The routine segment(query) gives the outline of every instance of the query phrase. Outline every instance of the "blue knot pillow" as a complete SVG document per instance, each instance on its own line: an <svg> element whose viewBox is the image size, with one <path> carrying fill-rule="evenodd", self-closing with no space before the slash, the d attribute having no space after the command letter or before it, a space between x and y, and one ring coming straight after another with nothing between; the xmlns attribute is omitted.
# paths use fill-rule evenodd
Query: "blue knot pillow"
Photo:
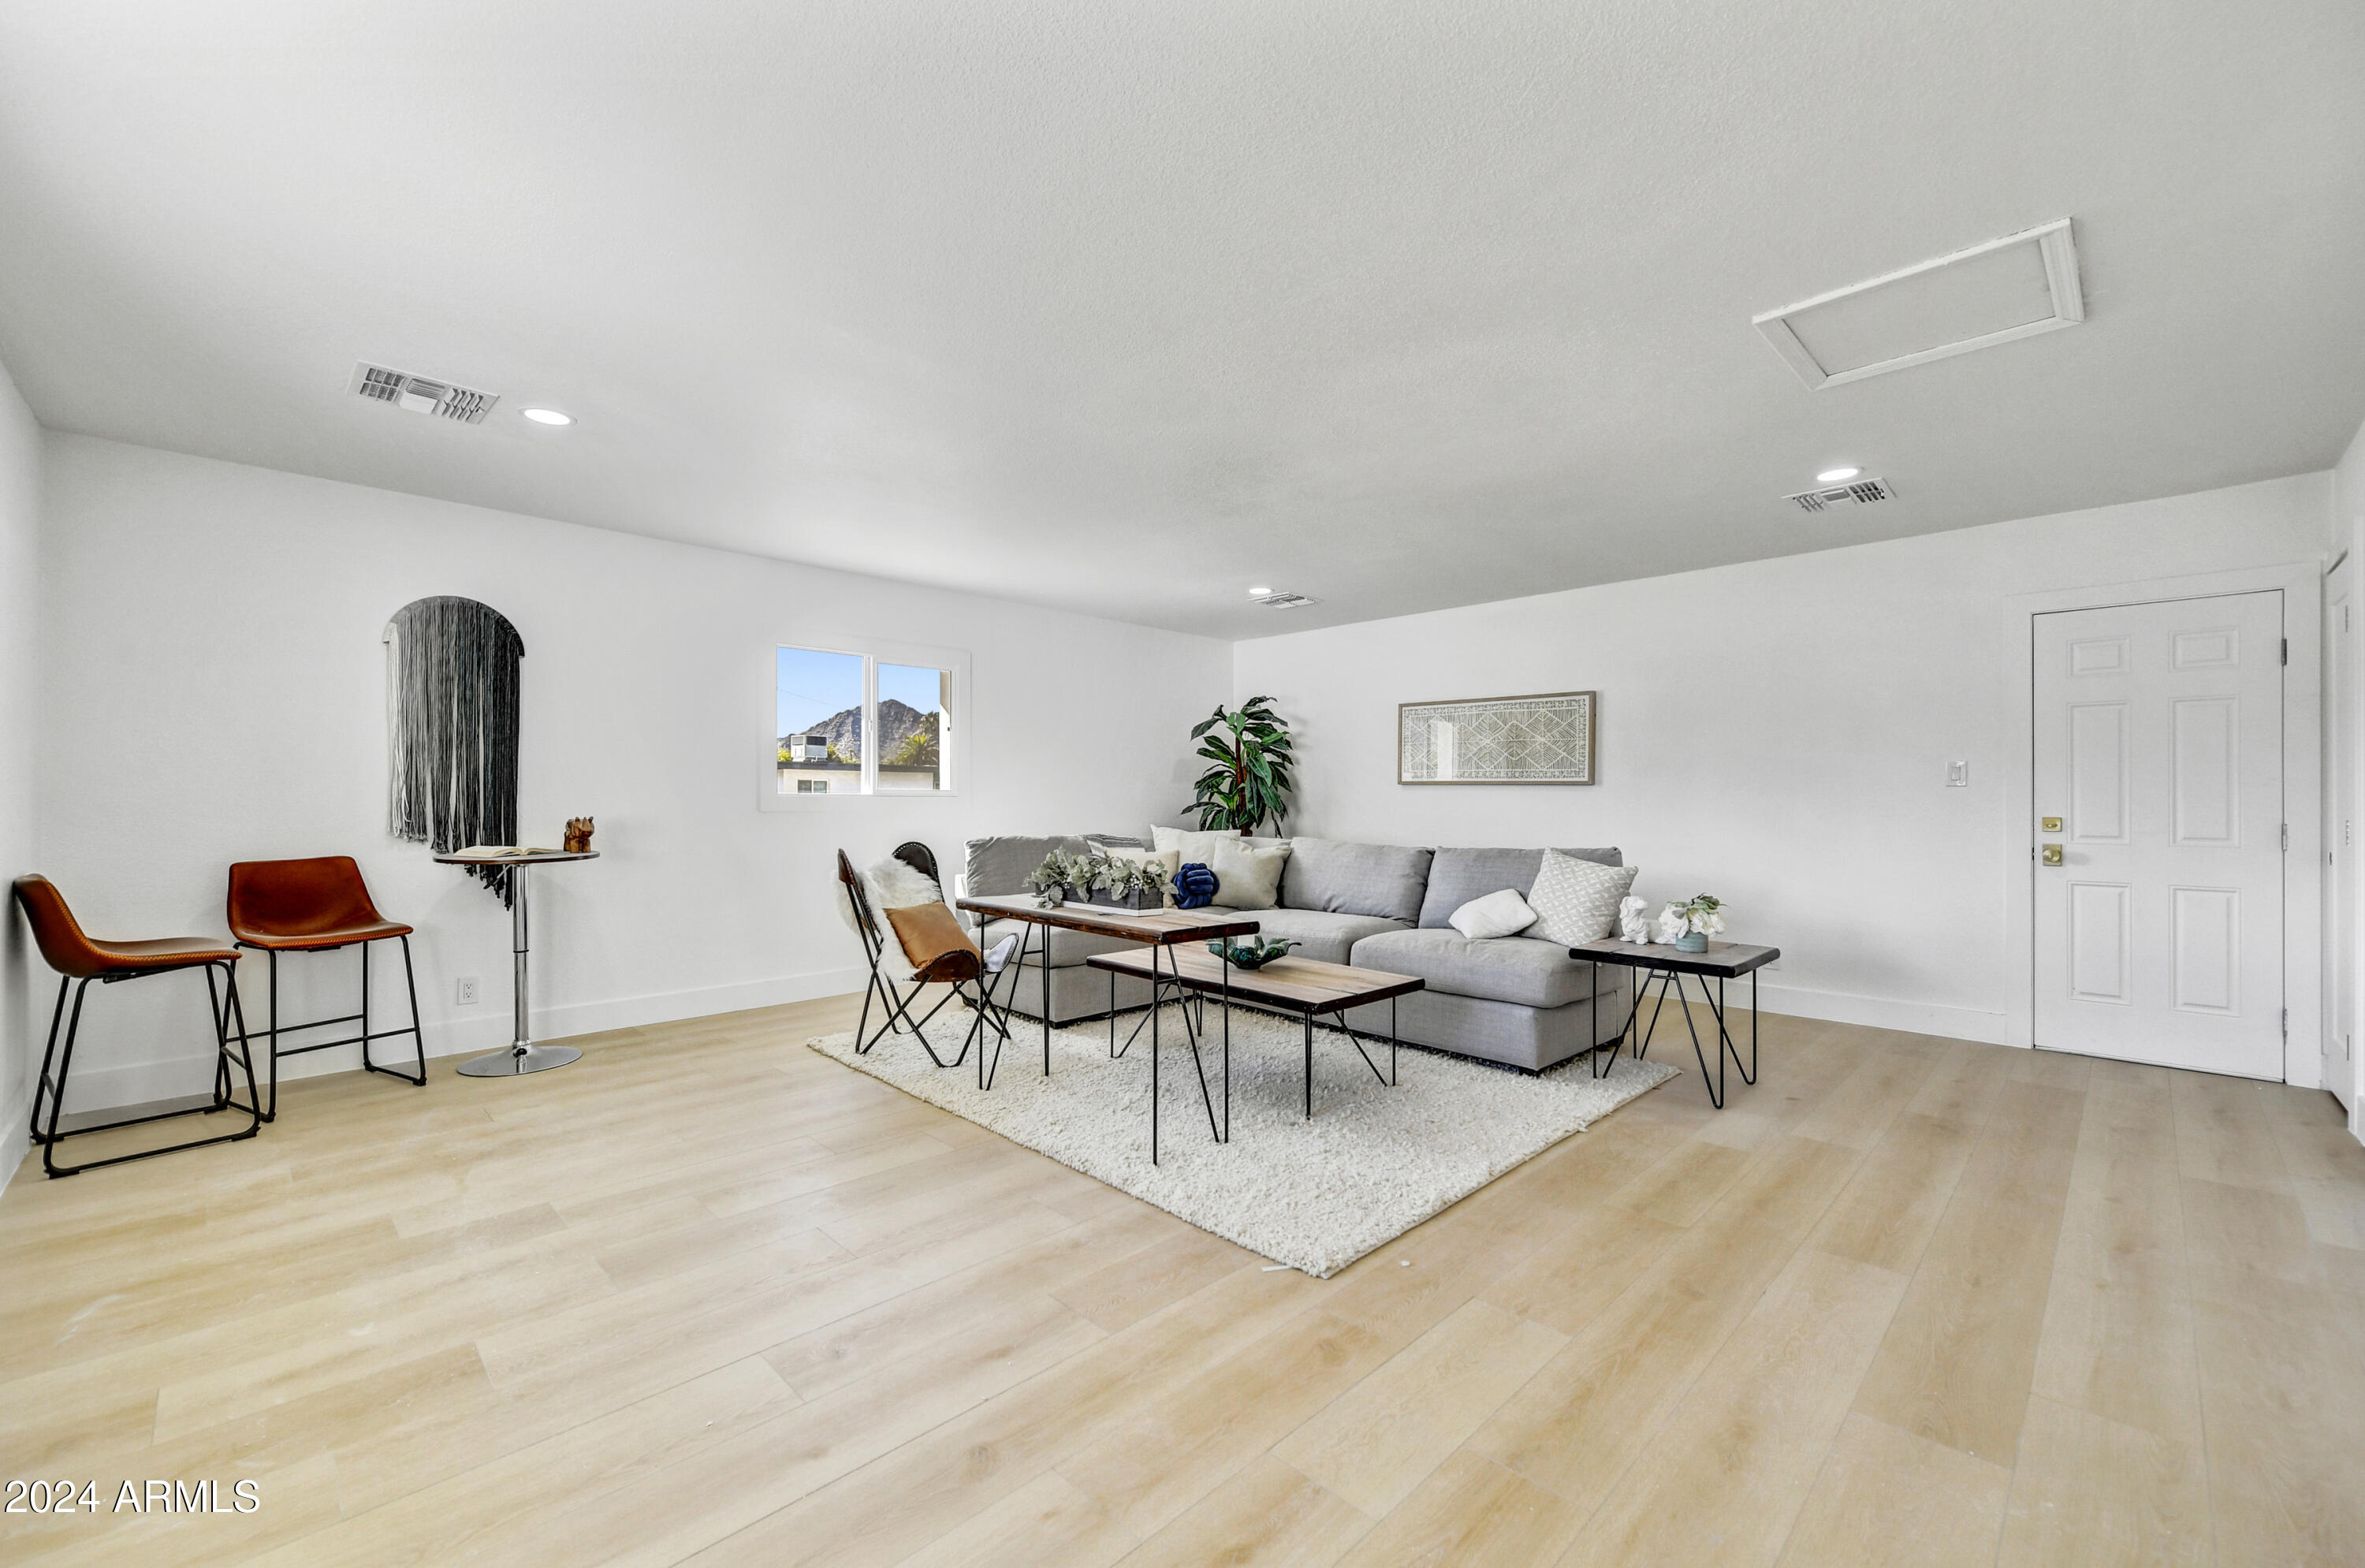
<svg viewBox="0 0 2365 1568"><path fill-rule="evenodd" d="M1182 865L1172 879L1177 897L1177 907L1184 909L1203 908L1211 903L1219 887L1218 878L1205 863L1187 863Z"/></svg>

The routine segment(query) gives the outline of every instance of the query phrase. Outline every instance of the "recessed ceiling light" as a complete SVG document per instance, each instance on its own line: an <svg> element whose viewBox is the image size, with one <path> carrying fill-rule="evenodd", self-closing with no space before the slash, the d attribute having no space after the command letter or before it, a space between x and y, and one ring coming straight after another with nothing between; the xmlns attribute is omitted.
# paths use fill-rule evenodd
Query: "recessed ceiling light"
<svg viewBox="0 0 2365 1568"><path fill-rule="evenodd" d="M524 417L538 423L553 426L571 425L574 421L573 417L558 410L543 408L528 408L522 410Z"/></svg>
<svg viewBox="0 0 2365 1568"><path fill-rule="evenodd" d="M1817 483L1826 485L1841 483L1856 477L1863 471L1858 466L1841 466L1818 473L1815 476ZM534 411L529 410L530 417Z"/></svg>
<svg viewBox="0 0 2365 1568"><path fill-rule="evenodd" d="M1251 597L1261 598L1272 594L1273 590L1269 587L1252 587L1248 589L1248 594Z"/></svg>

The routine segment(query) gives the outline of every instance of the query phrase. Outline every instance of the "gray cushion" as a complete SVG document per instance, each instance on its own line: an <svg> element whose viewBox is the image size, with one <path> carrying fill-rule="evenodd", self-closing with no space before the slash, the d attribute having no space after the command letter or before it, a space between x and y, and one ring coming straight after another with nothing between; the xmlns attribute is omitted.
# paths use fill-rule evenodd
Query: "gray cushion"
<svg viewBox="0 0 2365 1568"><path fill-rule="evenodd" d="M1432 853L1429 848L1334 841L1302 836L1294 838L1281 889L1280 902L1283 907L1411 922L1418 918Z"/></svg>
<svg viewBox="0 0 2365 1568"><path fill-rule="evenodd" d="M1307 909L1277 908L1252 912L1262 938L1297 941L1300 945L1292 956L1345 965L1357 941L1381 932L1408 930L1407 922L1365 914L1332 913Z"/></svg>
<svg viewBox="0 0 2365 1568"><path fill-rule="evenodd" d="M1507 888L1527 895L1541 866L1541 848L1440 848L1434 851L1424 894L1418 909L1418 923L1421 928L1448 928L1452 913L1464 903ZM1612 867L1623 865L1619 848L1563 848L1563 854Z"/></svg>
<svg viewBox="0 0 2365 1568"><path fill-rule="evenodd" d="M985 921L979 938L981 946L990 948L1006 935L1022 934L1026 950L1025 964L1029 969L1040 967L1042 948L1048 941L1053 969L1082 965L1087 958L1101 954L1140 949L1141 944L1122 938L1008 920Z"/></svg>
<svg viewBox="0 0 2365 1568"><path fill-rule="evenodd" d="M1365 936L1353 945L1353 966L1421 978L1433 991L1541 1008L1559 1007L1618 985L1617 967L1576 961L1564 946L1518 936L1470 941L1449 928L1398 930Z"/></svg>
<svg viewBox="0 0 2365 1568"><path fill-rule="evenodd" d="M1627 997L1615 991L1558 1009L1537 1009L1426 990L1399 998L1395 1016L1401 1040L1537 1072L1618 1037L1627 1019ZM1391 1025L1391 1003L1382 1002L1348 1011L1350 1026L1384 1039ZM1402 1069L1407 1074L1417 1070L1409 1061Z"/></svg>
<svg viewBox="0 0 2365 1568"><path fill-rule="evenodd" d="M970 840L967 846L966 886L968 897L1012 896L1027 891L1025 879L1039 866L1046 855L1055 849L1069 856L1086 854L1091 847L1084 838L1073 835L1050 836L1001 836Z"/></svg>

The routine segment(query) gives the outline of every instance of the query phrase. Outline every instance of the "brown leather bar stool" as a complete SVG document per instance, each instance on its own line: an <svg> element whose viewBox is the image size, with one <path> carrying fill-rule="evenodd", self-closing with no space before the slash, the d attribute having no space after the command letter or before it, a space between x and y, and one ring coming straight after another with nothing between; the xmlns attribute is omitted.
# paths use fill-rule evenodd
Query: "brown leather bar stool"
<svg viewBox="0 0 2365 1568"><path fill-rule="evenodd" d="M264 1122L275 1119L279 1058L354 1043L362 1045L364 1068L422 1087L426 1081L415 986L408 939L414 928L385 919L375 907L354 859L341 856L234 864L229 869L227 917L237 946L266 952L269 968L269 1096L262 1114ZM362 948L361 1011L355 1014L282 1025L278 991L278 964L282 953L331 951L354 945ZM412 1022L408 1027L379 1031L370 1029L371 987L369 944L389 939L401 941ZM368 1056L371 1040L408 1034L414 1037L418 1070L410 1074L375 1064ZM358 1035L282 1049L280 1036L355 1021L362 1026Z"/></svg>
<svg viewBox="0 0 2365 1568"><path fill-rule="evenodd" d="M195 937L116 942L88 938L52 884L41 875L27 875L14 879L14 898L24 910L42 958L62 977L31 1109L30 1137L42 1148L43 1168L50 1178L161 1154L255 1137L262 1123L247 1033L236 984L237 951L215 940ZM85 994L93 981L104 984L204 968L219 1054L211 1103L61 1131L60 1120ZM190 1114L207 1114L226 1109L244 1111L251 1119L243 1130L63 1167L56 1163L56 1148L64 1138ZM231 1095L230 1040L233 1017L250 1098L241 1104ZM74 995L70 1022L65 1010L69 989ZM219 969L225 987L216 988L214 969ZM46 1128L41 1112L45 1094L49 1107Z"/></svg>

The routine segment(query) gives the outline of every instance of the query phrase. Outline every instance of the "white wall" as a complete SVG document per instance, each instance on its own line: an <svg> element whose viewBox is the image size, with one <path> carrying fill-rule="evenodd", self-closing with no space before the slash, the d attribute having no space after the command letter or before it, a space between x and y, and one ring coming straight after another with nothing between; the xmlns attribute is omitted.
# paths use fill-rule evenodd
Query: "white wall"
<svg viewBox="0 0 2365 1568"><path fill-rule="evenodd" d="M963 839L981 833L1126 830L1169 815L1189 797L1188 728L1227 694L1230 650L1220 642L53 432L47 438L44 546L50 644L39 783L41 862L96 935L221 932L225 867L234 859L352 853L386 913L421 927L416 946L431 1053L492 1047L508 1039L507 914L487 891L385 833L385 623L422 595L460 594L488 602L515 622L525 643L521 833L551 843L568 815L596 816L601 860L544 871L535 884L536 1033L557 1036L857 990L857 952L831 902L832 853L841 845L864 863L914 836L956 864ZM813 812L759 812L757 790L774 730L773 646L849 631L970 650L974 655L970 782L953 799L841 801ZM204 1017L194 978L118 988L95 1002L85 1103L126 1103L203 1086ZM346 952L301 964L344 989L290 1001L291 1017L351 999L356 958ZM453 980L481 976L483 1002L456 1008ZM263 965L250 958L242 984L259 999ZM343 1049L306 1059L320 1068L353 1065Z"/></svg>
<svg viewBox="0 0 2365 1568"><path fill-rule="evenodd" d="M2347 552L2359 558L2351 574L2365 570L2365 426L2361 426L2333 471L2333 492L2329 519L2333 554ZM2365 1140L2365 1058L2350 1064L2358 1076L2349 1097L2351 1132ZM2342 819L2365 820L2365 800L2350 801L2344 811L2338 802L2327 802L2327 829ZM2365 711L2358 708L2365 694L2359 692L2352 672L2352 711L2348 716L2348 734L2352 737L2365 736ZM2353 1037L2365 1039L2365 1015L2348 1020ZM2365 949L2355 956L2361 973L2365 973ZM2351 926L2365 944L2365 923ZM2337 733L2327 722L2327 738ZM2334 990L2330 974L2326 976L2327 991ZM2365 999L2359 999L2359 1013L2365 1013ZM2365 784L2365 769L2355 775ZM2327 929L2338 929L2328 922Z"/></svg>
<svg viewBox="0 0 2365 1568"><path fill-rule="evenodd" d="M1297 727L1304 792L1293 829L1319 835L1435 845L1620 845L1652 902L1708 890L1732 902L1732 937L1782 946L1783 968L1765 976L1766 1006L1778 1011L1974 1038L2002 1039L2011 988L2005 948L2007 857L2024 841L2003 774L2012 702L2009 595L2323 558L2332 479L2321 473L2239 487L1244 643L1235 646L1235 696L1269 693ZM1398 701L1597 689L1600 782L1591 788L1396 785L1393 741ZM1945 766L1968 760L1970 787L1946 788Z"/></svg>
<svg viewBox="0 0 2365 1568"><path fill-rule="evenodd" d="M33 868L36 844L35 784L39 641L39 532L40 431L5 368L0 366L0 876L11 878ZM39 1045L39 967L24 927L11 907L0 943L0 1184L13 1172L27 1147L25 1126Z"/></svg>

